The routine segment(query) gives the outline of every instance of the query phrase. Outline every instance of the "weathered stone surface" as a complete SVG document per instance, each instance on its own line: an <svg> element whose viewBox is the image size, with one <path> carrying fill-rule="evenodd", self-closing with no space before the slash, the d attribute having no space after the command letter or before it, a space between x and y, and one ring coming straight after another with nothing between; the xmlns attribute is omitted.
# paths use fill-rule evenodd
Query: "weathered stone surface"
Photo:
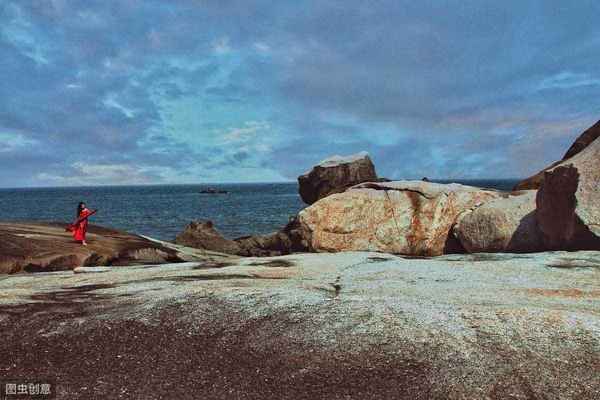
<svg viewBox="0 0 600 400"><path fill-rule="evenodd" d="M308 172L298 178L300 195L304 202L308 204L312 204L322 198L334 193L339 193L356 184L378 180L374 165L366 152L362 152L351 156L334 156L327 159L315 166Z"/></svg>
<svg viewBox="0 0 600 400"><path fill-rule="evenodd" d="M22 223L0 223L0 273L14 273L24 271L31 272L64 270L86 265L102 266L109 265L122 265L181 262L190 257L184 256L178 251L166 245L139 236L97 226L89 225L87 247L73 241L71 234L65 231L66 224Z"/></svg>
<svg viewBox="0 0 600 400"><path fill-rule="evenodd" d="M174 242L177 244L189 247L219 252L229 254L239 254L241 251L241 247L235 241L226 239L216 230L212 221L192 221L184 230L183 232L176 237Z"/></svg>
<svg viewBox="0 0 600 400"><path fill-rule="evenodd" d="M310 250L320 252L331 252L361 250L413 255L438 255L462 250L458 242L450 232L459 214L465 210L502 196L499 192L456 184L441 184L419 181L397 181L386 183L366 183L355 186L343 193L336 194L323 199L300 212L299 219L305 231Z"/></svg>
<svg viewBox="0 0 600 400"><path fill-rule="evenodd" d="M284 228L277 232L266 235L257 235L244 237L235 239L235 242L240 246L241 250L238 254L244 256L256 256L260 257L286 255L296 252L302 252L307 251L308 247L304 231L296 218L293 218Z"/></svg>
<svg viewBox="0 0 600 400"><path fill-rule="evenodd" d="M283 255L307 250L307 243L304 237L304 232L295 217L280 231L265 235L256 235L243 237L232 240L224 238L214 227L212 221L196 222L191 222L179 236L175 239L175 243L189 247L214 251L233 255L262 257Z"/></svg>
<svg viewBox="0 0 600 400"><path fill-rule="evenodd" d="M53 273L42 276L22 275L0 279L0 359L5 377L53 377L59 399L374 399L423 400L462 399L494 399L597 400L600 388L600 282L596 277L600 262L600 252L571 253L540 253L533 255L493 254L454 255L428 259L409 259L376 253L305 254L273 258L244 258L216 269L201 263L119 268L96 274Z"/></svg>
<svg viewBox="0 0 600 400"><path fill-rule="evenodd" d="M546 244L550 249L600 249L600 139L597 139L582 151L573 157L545 172L544 182L538 192L537 201L537 219L544 236Z"/></svg>
<svg viewBox="0 0 600 400"><path fill-rule="evenodd" d="M544 180L545 172L553 168L578 154L593 142L600 136L600 120L598 122L581 134L567 151L562 160L555 162L543 170L532 176L522 181L514 187L514 191L523 190L530 190L539 189Z"/></svg>
<svg viewBox="0 0 600 400"><path fill-rule="evenodd" d="M459 217L453 231L466 251L471 253L486 252L512 252L521 253L542 251L544 247L543 238L535 216L537 191L527 191L525 192L516 192L505 198L494 199L473 210L466 211Z"/></svg>
<svg viewBox="0 0 600 400"><path fill-rule="evenodd" d="M277 256L290 253L285 249L289 249L290 245L289 238L285 234L278 232L266 235L259 235L247 236L235 239L235 241L240 247L240 251L237 255L248 256L262 257Z"/></svg>

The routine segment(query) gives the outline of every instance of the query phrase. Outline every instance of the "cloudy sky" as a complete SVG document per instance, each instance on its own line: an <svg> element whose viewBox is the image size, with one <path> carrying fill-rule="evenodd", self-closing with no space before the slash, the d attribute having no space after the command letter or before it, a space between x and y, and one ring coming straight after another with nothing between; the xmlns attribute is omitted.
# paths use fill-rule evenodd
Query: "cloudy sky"
<svg viewBox="0 0 600 400"><path fill-rule="evenodd" d="M67 185L277 181L294 179L311 165L332 154L348 154L366 150L372 155L380 175L392 178L505 178L525 176L561 157L577 134L600 119L600 28L597 23L600 7L598 0L558 1L505 1L347 0L341 1L185 0L177 1L127 0L3 0L0 4L0 187Z"/></svg>

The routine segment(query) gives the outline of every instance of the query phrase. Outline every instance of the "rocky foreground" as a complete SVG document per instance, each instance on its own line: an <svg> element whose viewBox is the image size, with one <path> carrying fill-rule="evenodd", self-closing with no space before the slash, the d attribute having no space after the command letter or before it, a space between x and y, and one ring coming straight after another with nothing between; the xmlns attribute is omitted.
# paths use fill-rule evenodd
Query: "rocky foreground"
<svg viewBox="0 0 600 400"><path fill-rule="evenodd" d="M493 254L448 255L430 259L414 259L378 253L299 254L270 258L223 258L191 263L113 268L78 268L74 271L5 275L0 281L1 376L46 378L57 384L59 399L469 399L600 399L600 252L549 252L525 255Z"/></svg>

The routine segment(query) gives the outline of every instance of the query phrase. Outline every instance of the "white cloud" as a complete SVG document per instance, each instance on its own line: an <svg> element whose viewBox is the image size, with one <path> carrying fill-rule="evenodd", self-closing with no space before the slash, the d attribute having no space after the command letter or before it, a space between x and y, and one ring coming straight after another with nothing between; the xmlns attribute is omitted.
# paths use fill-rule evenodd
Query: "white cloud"
<svg viewBox="0 0 600 400"><path fill-rule="evenodd" d="M151 169L124 164L90 164L81 162L71 163L71 170L69 174L61 175L57 174L41 173L36 176L37 180L47 185L71 186L86 185L128 184L146 184L157 183L157 178L155 172Z"/></svg>
<svg viewBox="0 0 600 400"><path fill-rule="evenodd" d="M4 133L0 132L0 153L6 153L10 152L26 147L36 145L38 142L32 139L28 138L21 134L8 133Z"/></svg>
<svg viewBox="0 0 600 400"><path fill-rule="evenodd" d="M103 101L103 103L106 107L111 108L115 108L122 112L127 118L133 118L135 115L134 110L125 107L118 103L114 95L108 95Z"/></svg>
<svg viewBox="0 0 600 400"><path fill-rule="evenodd" d="M256 137L260 132L266 131L270 129L270 124L265 121L248 121L241 127L233 128L227 131L222 137L222 142L226 144L237 143L244 143L249 141Z"/></svg>
<svg viewBox="0 0 600 400"><path fill-rule="evenodd" d="M259 52L263 53L267 53L271 51L271 47L267 44L263 42L257 42L253 44L253 47Z"/></svg>
<svg viewBox="0 0 600 400"><path fill-rule="evenodd" d="M11 5L7 8L13 17L7 24L5 20L0 28L0 38L8 41L18 48L21 53L33 60L37 65L45 65L49 63L48 55L46 54L47 50L36 40L34 26L25 18L20 8L15 5Z"/></svg>
<svg viewBox="0 0 600 400"><path fill-rule="evenodd" d="M582 73L572 73L567 71L555 75L545 79L539 84L539 90L548 89L568 89L577 87L594 85L592 86L600 85L600 79L594 77L588 74Z"/></svg>

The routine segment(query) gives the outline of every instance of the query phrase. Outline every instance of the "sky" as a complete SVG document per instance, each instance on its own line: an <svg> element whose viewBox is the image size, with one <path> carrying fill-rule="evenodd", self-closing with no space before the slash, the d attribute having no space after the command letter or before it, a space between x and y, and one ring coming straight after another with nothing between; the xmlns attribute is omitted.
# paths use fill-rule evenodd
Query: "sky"
<svg viewBox="0 0 600 400"><path fill-rule="evenodd" d="M434 178L461 179L526 177L562 156L574 139L600 118L600 25L600 2L584 0L455 1L353 0L336 1L196 0L165 1L145 0L2 0L0 8L0 187L227 182L272 182L293 180L325 157L369 151L379 175L393 179Z"/></svg>

